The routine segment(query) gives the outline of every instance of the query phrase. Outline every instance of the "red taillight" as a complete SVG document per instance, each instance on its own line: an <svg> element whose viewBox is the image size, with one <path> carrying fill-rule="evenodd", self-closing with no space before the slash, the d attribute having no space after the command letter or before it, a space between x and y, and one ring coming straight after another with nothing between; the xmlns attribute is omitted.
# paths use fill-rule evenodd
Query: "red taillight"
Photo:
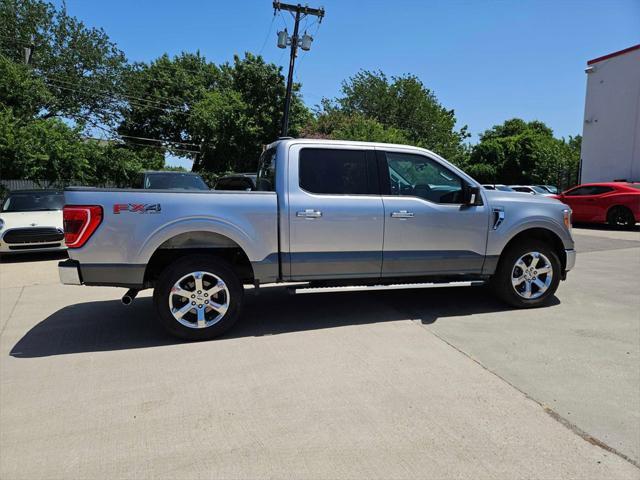
<svg viewBox="0 0 640 480"><path fill-rule="evenodd" d="M63 220L66 246L69 248L78 248L82 247L102 222L103 214L102 206L93 205L89 206L67 205L63 209Z"/></svg>

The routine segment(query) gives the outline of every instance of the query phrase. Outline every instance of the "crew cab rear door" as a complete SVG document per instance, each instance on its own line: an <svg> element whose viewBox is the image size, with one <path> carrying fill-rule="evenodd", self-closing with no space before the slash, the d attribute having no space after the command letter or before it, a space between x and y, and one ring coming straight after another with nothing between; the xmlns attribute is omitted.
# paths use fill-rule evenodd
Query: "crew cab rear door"
<svg viewBox="0 0 640 480"><path fill-rule="evenodd" d="M384 213L382 200L379 194L378 173L374 149L372 147L322 144L294 144L290 146L288 184L289 252L283 256L283 272L287 271L288 262L291 280L304 280L379 277L381 273L384 223Z"/></svg>
<svg viewBox="0 0 640 480"><path fill-rule="evenodd" d="M480 274L485 260L489 217L489 207L485 205L462 205L462 190L466 181L445 164L418 151L409 152L389 147L389 149L378 150L381 184L385 214L385 224L383 262L383 277L442 275Z"/></svg>

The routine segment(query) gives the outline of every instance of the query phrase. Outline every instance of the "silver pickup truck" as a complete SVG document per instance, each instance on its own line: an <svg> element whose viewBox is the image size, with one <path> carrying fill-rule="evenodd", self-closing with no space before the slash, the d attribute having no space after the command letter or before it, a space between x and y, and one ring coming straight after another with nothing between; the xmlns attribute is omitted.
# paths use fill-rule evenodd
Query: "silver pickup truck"
<svg viewBox="0 0 640 480"><path fill-rule="evenodd" d="M557 200L519 193L486 190L465 173L428 150L402 145L284 138L268 146L259 160L256 191L178 191L69 188L65 191L64 226L70 259L59 263L60 280L66 284L104 285L130 288L122 301L129 304L140 289L154 288L154 301L159 321L171 334L188 339L212 339L230 328L242 312L244 285L256 286L279 282L307 282L298 288L354 287L371 288L410 288L424 284L489 283L499 297L514 307L534 307L546 304L575 262L574 243L571 234L571 210Z"/></svg>

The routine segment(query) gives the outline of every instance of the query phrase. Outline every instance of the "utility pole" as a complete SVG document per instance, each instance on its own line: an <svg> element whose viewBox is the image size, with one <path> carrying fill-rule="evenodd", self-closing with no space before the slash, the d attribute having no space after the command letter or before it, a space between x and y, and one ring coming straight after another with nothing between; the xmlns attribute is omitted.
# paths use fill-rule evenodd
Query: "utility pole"
<svg viewBox="0 0 640 480"><path fill-rule="evenodd" d="M290 44L290 59L287 83L281 135L287 137L288 131L289 117L294 69L298 45L302 50L309 51L313 38L305 32L304 36L300 40L299 35L299 24L301 19L308 15L317 16L320 23L325 15L324 7L318 9L300 5L285 4L278 1L273 1L274 15L276 11L289 11L294 16L295 20L293 36L289 37L286 29L278 33L278 48L285 48Z"/></svg>
<svg viewBox="0 0 640 480"><path fill-rule="evenodd" d="M24 52L24 61L27 66L30 62L32 57L34 46L35 39L34 35L31 35L29 45L23 48Z"/></svg>

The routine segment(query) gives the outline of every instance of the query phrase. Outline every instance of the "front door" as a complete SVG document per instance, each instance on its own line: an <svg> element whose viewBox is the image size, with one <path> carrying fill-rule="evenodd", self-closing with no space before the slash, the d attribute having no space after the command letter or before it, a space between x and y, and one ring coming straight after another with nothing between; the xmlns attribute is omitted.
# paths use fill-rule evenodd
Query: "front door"
<svg viewBox="0 0 640 480"><path fill-rule="evenodd" d="M323 145L321 149L316 146L292 145L289 154L288 196L289 206L289 253L284 262L289 263L290 279L301 280L379 277L381 273L383 236L384 212L378 184L378 174L374 148Z"/></svg>
<svg viewBox="0 0 640 480"><path fill-rule="evenodd" d="M385 217L383 260L383 277L464 274L481 274L485 256L489 216L488 205L462 205L463 186L467 183L446 164L422 154L389 148L378 152L383 187L386 191L383 197Z"/></svg>

